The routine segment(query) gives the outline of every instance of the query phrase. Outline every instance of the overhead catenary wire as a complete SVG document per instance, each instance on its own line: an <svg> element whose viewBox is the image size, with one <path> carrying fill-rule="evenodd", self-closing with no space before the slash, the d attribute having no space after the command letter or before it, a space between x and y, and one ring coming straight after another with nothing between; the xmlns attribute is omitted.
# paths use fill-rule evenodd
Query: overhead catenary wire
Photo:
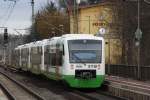
<svg viewBox="0 0 150 100"><path fill-rule="evenodd" d="M5 17L6 16L8 15L9 11L10 9L11 11L11 4L8 4L10 5L6 8L5 13L0 16L1 23L2 21Z"/></svg>
<svg viewBox="0 0 150 100"><path fill-rule="evenodd" d="M1 17L0 15L1 19L0 17L1 21L1 23L0 23L2 27L6 27L7 25L6 24L10 18L16 5L16 3L20 0L3 0L6 2L10 2L8 1L13 2L13 6L12 3L9 3L8 7L7 8L5 11L5 12Z"/></svg>
<svg viewBox="0 0 150 100"><path fill-rule="evenodd" d="M14 3L9 13L8 14L8 15L5 20L3 24L2 23L2 27L3 25L4 27L10 18L13 12L16 5L16 1L14 1Z"/></svg>

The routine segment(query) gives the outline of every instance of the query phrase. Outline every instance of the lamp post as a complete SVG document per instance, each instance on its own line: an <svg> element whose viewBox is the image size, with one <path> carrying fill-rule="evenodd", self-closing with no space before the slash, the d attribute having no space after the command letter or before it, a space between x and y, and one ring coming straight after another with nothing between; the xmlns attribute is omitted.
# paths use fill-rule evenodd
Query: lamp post
<svg viewBox="0 0 150 100"><path fill-rule="evenodd" d="M77 11L76 17L77 16L76 18L77 22L76 21L77 25L77 35L78 33L78 18L79 20L78 12L79 8L80 0L76 0L77 5L77 9L76 7Z"/></svg>
<svg viewBox="0 0 150 100"><path fill-rule="evenodd" d="M138 19L137 20L138 24L136 32L135 31L136 45L138 50L137 51L137 74L139 80L141 75L140 64L140 44L142 36L142 32L140 28L140 0L138 0Z"/></svg>

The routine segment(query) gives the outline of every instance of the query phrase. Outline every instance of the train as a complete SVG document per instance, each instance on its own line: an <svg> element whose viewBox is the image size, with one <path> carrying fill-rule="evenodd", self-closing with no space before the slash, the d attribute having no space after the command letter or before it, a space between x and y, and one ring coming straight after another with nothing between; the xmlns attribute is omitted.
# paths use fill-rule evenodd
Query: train
<svg viewBox="0 0 150 100"><path fill-rule="evenodd" d="M17 46L13 51L12 66L16 68L16 69L20 69L25 71L29 71L32 73L37 74L41 74L51 79L65 82L69 87L78 88L96 88L101 87L105 79L105 61L104 38L102 37L98 37L93 35L87 34L66 34L59 37L54 37L49 39L45 39L40 41L33 42L22 45Z"/></svg>

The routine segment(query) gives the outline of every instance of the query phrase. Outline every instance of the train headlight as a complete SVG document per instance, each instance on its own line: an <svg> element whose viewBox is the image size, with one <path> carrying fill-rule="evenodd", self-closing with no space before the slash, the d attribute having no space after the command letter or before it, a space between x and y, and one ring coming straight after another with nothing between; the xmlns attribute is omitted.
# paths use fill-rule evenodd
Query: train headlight
<svg viewBox="0 0 150 100"><path fill-rule="evenodd" d="M97 67L98 70L100 70L100 66L101 68L100 63Z"/></svg>
<svg viewBox="0 0 150 100"><path fill-rule="evenodd" d="M69 67L73 70L74 69L74 65L72 65Z"/></svg>

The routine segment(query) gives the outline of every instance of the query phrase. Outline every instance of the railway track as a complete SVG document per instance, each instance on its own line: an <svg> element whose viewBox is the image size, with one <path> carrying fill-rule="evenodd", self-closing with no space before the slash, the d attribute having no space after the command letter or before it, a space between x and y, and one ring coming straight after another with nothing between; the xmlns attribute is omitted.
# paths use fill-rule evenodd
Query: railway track
<svg viewBox="0 0 150 100"><path fill-rule="evenodd" d="M4 90L6 94L10 100L46 100L38 94L28 88L28 87L21 83L17 81L8 75L0 71L0 84L1 86Z"/></svg>
<svg viewBox="0 0 150 100"><path fill-rule="evenodd" d="M72 91L65 90L62 84L58 83L58 84L54 82L55 83L41 81L41 77L37 82L32 82L32 81L37 79L37 77L38 76L34 75L31 77L30 77L27 75L25 75L26 78L27 76L27 81L30 81L32 85L30 86L33 87L36 85L34 84L39 82L40 84L38 84L36 88L38 92L42 86L43 89L47 89L49 91L56 91L56 94L54 93L51 95L55 95L58 94L62 96L59 98L63 98L63 99L60 100L150 100L150 87L148 83L144 83L139 81L127 79L125 77L125 79L118 77L112 76L114 77L106 77L106 81L108 82L103 85L108 88L108 91L101 91L101 89L99 89L93 92L91 90L90 92L82 91L74 89L70 90ZM22 81L21 83L26 85L27 86L28 86L25 81L24 83L22 80L24 76L24 75L26 72L19 73L18 74L16 70L11 69L8 71L12 70L14 70L10 72L10 75L22 77L20 81ZM44 95L44 97L49 97L48 95ZM64 99L64 96L68 97ZM53 86L51 87L49 89L49 86ZM63 94L60 92L64 92L64 94ZM45 84L41 86L40 85L42 84ZM18 78L15 79L18 80ZM47 85L47 86L45 85L46 83ZM41 91L41 92L45 92L43 91ZM45 99L48 100L50 99ZM58 88L59 86L59 90ZM60 93L58 93L59 91ZM53 100L52 98L51 100ZM32 91L32 88L31 89ZM55 89L56 87L56 90Z"/></svg>
<svg viewBox="0 0 150 100"><path fill-rule="evenodd" d="M86 100L126 100L126 99L115 96L105 93L102 91L98 91L88 92L90 93L86 92L78 91L74 91L74 93L78 94L86 98L88 99Z"/></svg>
<svg viewBox="0 0 150 100"><path fill-rule="evenodd" d="M5 71L4 70L5 74L7 71L8 76L12 76L18 81L25 85L25 86L30 88L30 90L32 90L46 98L45 100L51 100L55 99L58 100L61 98L61 100L124 100L124 99L104 93L104 91L100 91L99 89L93 90L94 89L90 90L82 89L80 90L76 89L64 88L61 83L56 82L56 83L51 82L49 83L48 81L44 81L41 79L37 79L37 77L33 75L34 76L29 77L27 73L27 76L25 73L27 72L17 73L17 71L13 69L9 69ZM58 98L57 97L55 98L54 99L52 95L57 95L55 94L60 95L62 96ZM26 84L26 82L31 83L30 85L28 84ZM54 93L48 92L50 91L54 92ZM25 76L27 78L22 78ZM45 91L49 91L45 93L44 93ZM39 82L41 84L38 84ZM35 89L33 88L36 87ZM35 84L36 82L37 84ZM42 87L42 91L41 89ZM49 93L49 95L47 94ZM16 76L18 77L15 77ZM23 80L25 81L22 81ZM51 87L52 86L54 87ZM39 91L41 92L38 92ZM46 94L48 95L45 95Z"/></svg>
<svg viewBox="0 0 150 100"><path fill-rule="evenodd" d="M0 82L0 87L6 96L7 96L8 100L14 100L15 97L11 94L13 93L10 93L8 89L1 83Z"/></svg>

